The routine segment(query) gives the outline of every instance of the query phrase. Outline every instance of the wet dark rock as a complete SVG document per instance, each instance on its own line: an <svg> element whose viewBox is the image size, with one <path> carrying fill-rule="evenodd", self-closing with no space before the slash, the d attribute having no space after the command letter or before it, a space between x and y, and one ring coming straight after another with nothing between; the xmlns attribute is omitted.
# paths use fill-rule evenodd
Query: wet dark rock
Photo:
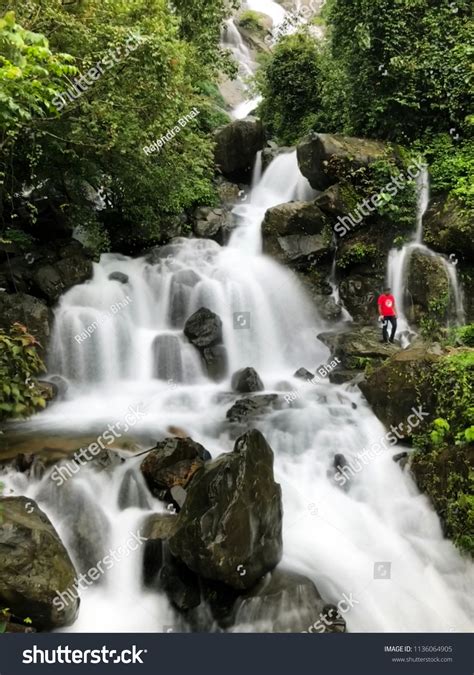
<svg viewBox="0 0 474 675"><path fill-rule="evenodd" d="M141 464L141 471L151 492L157 496L161 490L168 490L178 485L184 488L188 485L195 474L203 468L205 462L211 458L210 453L202 446L189 438L169 438L157 443L156 449L148 454Z"/></svg>
<svg viewBox="0 0 474 675"><path fill-rule="evenodd" d="M337 470L341 470L339 469L343 468L348 465L348 463L345 457L342 453L337 453L334 457L334 468Z"/></svg>
<svg viewBox="0 0 474 675"><path fill-rule="evenodd" d="M314 628L314 624L324 613L326 605L313 582L305 576L288 571L276 569L246 594L239 597L234 606L234 624L232 629L237 632L246 631L261 633L287 633L318 632ZM336 632L330 621L328 626L320 621L321 628L319 632Z"/></svg>
<svg viewBox="0 0 474 675"><path fill-rule="evenodd" d="M277 565L282 555L282 514L281 487L274 481L273 468L273 452L260 431L252 430L239 438L236 442L233 452L222 455L216 460L205 465L189 486L186 500L178 517L177 527L169 542L171 553L200 576L222 582L236 589L246 589L251 587L265 574Z"/></svg>
<svg viewBox="0 0 474 675"><path fill-rule="evenodd" d="M33 286L35 291L39 296L47 300L49 304L54 304L64 292L76 284L80 284L91 278L92 274L92 262L89 258L77 255L58 260L54 265L50 264L42 266L36 269L33 276Z"/></svg>
<svg viewBox="0 0 474 675"><path fill-rule="evenodd" d="M251 367L248 367L235 372L232 377L231 384L232 390L241 393L249 393L264 390L264 385L255 369Z"/></svg>
<svg viewBox="0 0 474 675"><path fill-rule="evenodd" d="M339 357L343 369L350 370L360 370L370 363L373 367L381 364L381 363L399 350L399 346L395 344L385 344L381 342L381 333L374 328L365 327L355 327L344 332L333 332L321 333L316 337L331 350L331 357Z"/></svg>
<svg viewBox="0 0 474 675"><path fill-rule="evenodd" d="M201 601L201 597L199 577L180 560L172 555L167 548L164 552L164 564L161 569L159 579L160 584L162 588L166 593L170 601L175 607L181 611L188 611L200 605Z"/></svg>
<svg viewBox="0 0 474 675"><path fill-rule="evenodd" d="M221 381L226 377L228 369L228 355L226 347L223 345L215 345L215 346L203 348L201 352L202 358L206 366L207 373L210 378L215 381Z"/></svg>
<svg viewBox="0 0 474 675"><path fill-rule="evenodd" d="M227 419L231 422L246 422L267 412L278 399L278 395L274 394L268 395L261 395L238 400L227 412L226 415Z"/></svg>
<svg viewBox="0 0 474 675"><path fill-rule="evenodd" d="M297 155L299 167L301 172L315 189L324 190L338 181L338 176L334 168L335 163L343 163L347 169L355 169L368 165L372 162L383 158L387 153L387 145L382 142L378 141L331 134L319 134L313 133L303 139L297 147Z"/></svg>
<svg viewBox="0 0 474 675"><path fill-rule="evenodd" d="M109 280L113 280L117 281L122 284L126 284L130 281L128 275L118 271L115 271L108 275Z"/></svg>
<svg viewBox="0 0 474 675"><path fill-rule="evenodd" d="M324 227L328 230L329 226L325 215L314 202L291 202L275 206L267 211L262 225L263 243L263 252L286 264L299 263L304 259L314 261L322 259L329 254L331 246L329 237L323 234Z"/></svg>
<svg viewBox="0 0 474 675"><path fill-rule="evenodd" d="M144 543L143 572L143 582L145 586L160 589L159 574L162 568L165 558L165 552L168 540L176 524L176 519L173 515L159 514L154 514L147 517L144 523L140 529L140 535L148 540Z"/></svg>
<svg viewBox="0 0 474 675"><path fill-rule="evenodd" d="M264 237L272 237L276 236L285 237L291 235L315 235L320 234L328 222L326 217L319 207L313 202L300 202L296 201L278 205L267 210L262 226L262 232Z"/></svg>
<svg viewBox="0 0 474 675"><path fill-rule="evenodd" d="M339 183L329 186L324 192L323 192L318 195L315 200L315 204L325 213L332 216L341 216L350 214L353 210L354 205L352 200L348 200L347 196Z"/></svg>
<svg viewBox="0 0 474 675"><path fill-rule="evenodd" d="M433 303L444 297L449 298L450 292L450 281L442 259L429 254L425 251L414 250L407 265L406 277L406 314L409 321L417 326L425 318L433 318ZM454 307L448 307L442 316L436 315L444 324L449 317L449 308L453 311Z"/></svg>
<svg viewBox="0 0 474 675"><path fill-rule="evenodd" d="M417 428L417 433L423 430L424 426L431 423L433 413L436 409L436 395L425 375L442 357L437 356L431 352L428 346L423 344L416 344L409 348L395 353L379 367L372 371L359 386L372 408L375 414L387 428L393 425L397 426L408 418L413 412L413 408L417 409L422 402L424 412L431 412L430 417L425 417ZM398 432L400 436L406 432L408 437L409 425L403 424L404 429Z"/></svg>
<svg viewBox="0 0 474 675"><path fill-rule="evenodd" d="M326 604L323 609L319 630L316 632L339 633L346 632L346 623L337 606L332 604ZM321 629L324 625L324 630Z"/></svg>
<svg viewBox="0 0 474 675"><path fill-rule="evenodd" d="M357 375L361 375L364 379L364 371L355 369L337 369L330 373L328 377L329 381L334 384L344 384L349 382L353 382Z"/></svg>
<svg viewBox="0 0 474 675"><path fill-rule="evenodd" d="M309 371L305 368L303 367L299 369L294 373L293 377L307 381L309 381L313 380L315 376Z"/></svg>
<svg viewBox="0 0 474 675"><path fill-rule="evenodd" d="M233 224L231 212L227 209L206 207L198 207L195 212L194 234L198 237L215 240L220 244L224 244L229 233L232 229Z"/></svg>
<svg viewBox="0 0 474 675"><path fill-rule="evenodd" d="M70 558L55 529L48 518L35 502L24 497L0 498L1 518L0 525L0 606L9 608L14 615L22 619L30 617L34 628L41 630L50 630L71 624L75 619L79 605L79 600L69 601L61 610L59 602L53 603L58 594L74 588L76 572Z"/></svg>
<svg viewBox="0 0 474 675"><path fill-rule="evenodd" d="M193 346L197 348L200 353L203 365L209 377L217 382L224 379L227 374L228 358L226 349L222 343L223 339L222 322L218 315L206 308L202 307L187 320L184 329L184 333Z"/></svg>
<svg viewBox="0 0 474 675"><path fill-rule="evenodd" d="M404 469L408 462L409 456L408 452L402 452L396 454L392 457L393 461L399 464L402 469Z"/></svg>
<svg viewBox="0 0 474 675"><path fill-rule="evenodd" d="M424 240L430 248L456 258L470 260L474 259L474 242L472 220L468 211L454 195L438 194L431 200L423 221L423 228Z"/></svg>
<svg viewBox="0 0 474 675"><path fill-rule="evenodd" d="M215 148L215 162L222 173L228 178L235 181L245 180L251 172L257 152L263 148L264 142L264 131L261 121L250 116L245 119L236 120L219 128L214 132Z"/></svg>
<svg viewBox="0 0 474 675"><path fill-rule="evenodd" d="M203 306L193 314L186 322L184 329L184 334L193 345L200 350L204 348L211 347L222 343L222 320L213 312Z"/></svg>
<svg viewBox="0 0 474 675"><path fill-rule="evenodd" d="M372 326L376 324L378 316L377 298L383 286L383 278L378 277L370 265L370 270L362 269L361 265L357 265L357 269L345 269L343 274L348 275L342 278L339 284L339 291L341 300L355 322Z"/></svg>

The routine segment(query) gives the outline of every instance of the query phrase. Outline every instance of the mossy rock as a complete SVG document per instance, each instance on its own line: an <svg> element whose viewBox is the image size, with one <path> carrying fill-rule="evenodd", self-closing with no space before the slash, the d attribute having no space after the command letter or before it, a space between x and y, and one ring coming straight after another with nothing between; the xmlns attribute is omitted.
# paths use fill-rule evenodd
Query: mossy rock
<svg viewBox="0 0 474 675"><path fill-rule="evenodd" d="M0 497L0 607L8 607L13 615L22 620L30 618L34 627L40 630L49 630L70 624L74 621L80 603L77 598L61 609L57 594L74 590L76 572L69 555L49 519L33 500L29 500L25 497Z"/></svg>
<svg viewBox="0 0 474 675"><path fill-rule="evenodd" d="M360 387L378 418L388 427L392 425L398 426L401 422L405 422L408 416L413 412L412 408L422 404L424 411L434 412L435 394L430 387L429 382L423 380L423 374L435 364L441 358L429 350L428 345L420 344L408 349L397 352L369 375L366 381L361 383Z"/></svg>
<svg viewBox="0 0 474 675"><path fill-rule="evenodd" d="M452 196L440 195L431 201L424 219L424 239L431 248L449 255L453 254L460 258L473 261L474 255L474 225L471 214L463 209L458 200Z"/></svg>
<svg viewBox="0 0 474 675"><path fill-rule="evenodd" d="M441 520L445 534L454 540L455 544L462 550L474 556L474 483L472 478L474 471L474 444L461 446L453 445L439 449L434 448L431 452L416 451L411 458L410 467L420 490L429 496Z"/></svg>

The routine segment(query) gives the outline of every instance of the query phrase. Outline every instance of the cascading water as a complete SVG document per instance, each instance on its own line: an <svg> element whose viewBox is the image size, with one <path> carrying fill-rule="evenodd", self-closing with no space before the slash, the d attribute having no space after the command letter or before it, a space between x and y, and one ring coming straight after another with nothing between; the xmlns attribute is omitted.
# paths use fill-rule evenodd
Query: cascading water
<svg viewBox="0 0 474 675"><path fill-rule="evenodd" d="M464 323L464 314L462 293L457 276L455 266L444 257L436 253L423 244L423 219L429 204L429 175L428 168L424 167L417 178L417 202L416 227L412 240L399 249L392 249L389 253L387 271L388 284L392 289L398 311L398 333L401 338L402 346L407 346L416 334L410 326L407 316L407 305L406 301L407 289L407 274L412 254L417 251L426 256L438 259L442 262L446 276L449 282L453 312L456 323L460 324Z"/></svg>
<svg viewBox="0 0 474 675"><path fill-rule="evenodd" d="M231 113L233 119L241 119L246 117L257 106L261 99L260 97L248 97L249 88L247 81L255 72L257 66L252 57L249 49L246 45L232 18L225 21L221 37L221 45L225 48L230 50L235 60L239 66L239 71L237 79L238 86L241 91L241 96L244 99L235 106Z"/></svg>
<svg viewBox="0 0 474 675"><path fill-rule="evenodd" d="M468 594L473 582L473 566L443 537L439 521L425 496L420 495L411 478L394 463L389 449L381 449L366 466L361 459L364 448L380 443L386 432L355 387L334 385L323 379L311 383L292 378L296 367L313 368L328 358L328 351L315 337L324 327L294 275L260 253L260 222L266 209L307 190L295 165L294 154L278 156L254 185L246 207L238 206L240 223L228 248L206 240L180 239L142 259L106 254L94 268L94 279L65 293L56 311L50 369L69 380L67 396L22 426L32 437L99 434L111 424L122 423L128 409L143 401L147 410L118 445L127 449L131 437L146 443L165 436L170 425L180 427L209 450L214 457L234 447L225 419L231 401L229 375L240 366L256 367L268 392L280 394L280 407L256 424L274 449L276 480L282 484L284 510L284 556L282 565L311 577L327 602L338 603L345 595L354 598L354 607L345 616L349 631L468 631L472 627L473 603ZM7 489L36 499L54 523L79 569L111 550L116 550L149 514L165 508L145 490L139 468L141 458L129 458L111 471L96 472L91 465L83 468L60 489L51 479L49 469L41 480L28 480L13 471L3 478ZM186 628L176 616L164 595L141 588L141 550L124 557L99 583L81 592L81 611L71 631L167 631L169 626ZM218 384L207 378L181 330L185 319L202 305L221 315L229 364L228 378ZM343 452L350 465L360 468L343 490L334 479L334 455ZM270 619L256 624L248 614L234 630L275 630ZM121 308L127 297L131 299L107 322L96 319L113 304ZM82 342L75 339L96 320L97 327ZM92 518L83 520L76 536L71 536L78 516L86 513ZM93 555L84 550L83 539L94 539ZM126 284L108 276L120 271ZM291 391L291 403L285 401L281 391Z"/></svg>
<svg viewBox="0 0 474 675"><path fill-rule="evenodd" d="M260 253L262 249L261 224L267 209L285 202L310 200L315 194L308 181L303 177L298 168L296 150L278 155L267 169L262 176L258 167L261 166L261 152L257 158L257 169L254 173L251 192L247 201L236 206L233 211L238 220L240 225L234 232L228 246L245 250L249 254Z"/></svg>
<svg viewBox="0 0 474 675"><path fill-rule="evenodd" d="M239 65L239 74L237 79L242 99L231 111L231 116L235 119L242 119L249 115L259 105L262 96L254 96L251 92L248 83L248 78L254 75L258 65L254 60L238 29L235 24L234 19L230 19L225 22L221 38L221 43L224 48L230 49L236 61ZM283 22L286 16L286 12L282 6L270 0L250 0L245 3L248 9L262 13L272 18L272 30L276 31Z"/></svg>

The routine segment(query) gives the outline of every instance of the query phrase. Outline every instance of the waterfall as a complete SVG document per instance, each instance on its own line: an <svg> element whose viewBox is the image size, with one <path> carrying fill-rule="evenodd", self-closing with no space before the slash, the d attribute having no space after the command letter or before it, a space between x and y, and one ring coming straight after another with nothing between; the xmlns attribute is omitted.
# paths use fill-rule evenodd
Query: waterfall
<svg viewBox="0 0 474 675"><path fill-rule="evenodd" d="M261 156L258 157L251 190L250 197L247 201L234 207L233 212L240 225L231 237L229 246L243 249L249 253L259 253L262 249L261 224L266 211L270 208L286 202L311 200L316 194L307 180L303 177L298 168L296 150L281 154L274 159L260 178Z"/></svg>
<svg viewBox="0 0 474 675"><path fill-rule="evenodd" d="M411 478L393 460L389 447L375 453L366 465L361 459L368 448L380 447L386 432L356 387L334 385L322 378L311 383L292 377L300 365L313 371L328 359L329 352L315 337L325 327L293 274L260 253L259 230L265 209L292 198L303 198L310 192L296 166L294 153L277 156L262 175L257 168L247 205L238 205L240 222L230 245L224 248L209 240L178 239L138 260L108 253L94 266L93 279L66 292L55 311L54 335L50 351L50 372L62 375L70 383L66 396L18 427L35 444L66 443L66 439L85 439L123 422L128 409L143 404L140 420L116 442L127 460L108 473L84 466L62 489L51 480L51 468L39 481L11 471L2 478L8 494L25 494L38 501L60 533L75 563L84 564L83 540L93 536L96 559L111 548L116 550L150 513L164 511L164 505L146 492L139 468L141 459L129 455L130 442L139 439L142 448L167 435L170 424L183 429L216 457L232 449L233 442L225 414L235 398L229 393L231 372L245 365L257 368L267 392L281 395L277 408L254 425L264 433L275 452L275 475L283 490L283 565L312 578L326 601L335 603L352 593L356 604L345 617L350 632L470 631L474 604L468 593L473 583L473 566L443 536L439 520L425 496L420 495ZM139 549L111 570L101 582L82 592L79 619L68 631L163 631L176 624L186 629L162 593L147 591L140 585L142 553ZM202 305L220 314L229 362L227 377L220 383L210 381L182 330L186 318ZM358 470L343 490L334 479L334 457L339 452ZM107 320L98 321L114 304L118 310ZM291 391L293 403L286 403L281 391ZM70 536L81 516L80 536ZM88 328L90 332L81 342L74 339ZM381 565L385 576L376 576Z"/></svg>
<svg viewBox="0 0 474 675"><path fill-rule="evenodd" d="M416 227L411 240L400 249L394 248L389 252L387 268L387 275L388 285L391 289L395 299L398 312L398 333L403 347L407 346L416 335L407 318L406 298L407 294L407 279L410 260L413 253L417 251L427 256L441 260L450 286L451 294L451 302L454 308L455 323L460 324L464 323L464 313L462 291L460 287L455 267L446 257L436 253L423 244L423 219L429 204L429 172L426 165L417 177L417 194Z"/></svg>
<svg viewBox="0 0 474 675"><path fill-rule="evenodd" d="M243 119L256 109L262 99L260 95L254 96L249 86L249 79L254 75L258 65L253 58L235 23L234 19L230 18L225 22L221 36L221 44L224 49L230 49L239 67L239 73L237 79L238 85L241 92L241 101L233 107L230 114L233 119ZM271 18L274 31L285 20L286 12L282 6L271 0L250 0L245 4L249 9L265 14Z"/></svg>

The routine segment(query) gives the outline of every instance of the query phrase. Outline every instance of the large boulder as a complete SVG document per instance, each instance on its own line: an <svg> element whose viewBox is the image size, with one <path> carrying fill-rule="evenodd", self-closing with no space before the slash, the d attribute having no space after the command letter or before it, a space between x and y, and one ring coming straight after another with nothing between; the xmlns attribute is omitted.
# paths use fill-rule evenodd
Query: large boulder
<svg viewBox="0 0 474 675"><path fill-rule="evenodd" d="M353 320L360 324L368 324L373 326L376 324L379 314L377 300L384 285L384 270L380 275L368 266L359 265L350 270L350 274L341 279L339 286L339 292L340 298ZM344 273L347 275L347 269Z"/></svg>
<svg viewBox="0 0 474 675"><path fill-rule="evenodd" d="M160 588L159 575L164 563L167 542L176 525L176 516L168 514L152 514L146 518L140 530L140 535L147 540L144 545L143 568L143 581L146 587Z"/></svg>
<svg viewBox="0 0 474 675"><path fill-rule="evenodd" d="M281 489L274 479L273 470L273 452L260 431L252 430L239 438L236 442L233 452L221 455L216 461L208 463L189 486L187 498L179 515L175 531L169 541L171 553L202 577L222 582L237 590L250 588L264 575L277 565L282 555L282 512Z"/></svg>
<svg viewBox="0 0 474 675"><path fill-rule="evenodd" d="M398 350L398 346L391 344L386 344L381 342L381 332L369 327L358 327L344 332L333 332L321 333L316 337L331 350L331 356L339 359L343 368L350 369L362 369L367 365L378 365L388 358Z"/></svg>
<svg viewBox="0 0 474 675"><path fill-rule="evenodd" d="M264 131L261 121L250 116L245 119L236 120L219 128L214 132L215 148L215 163L226 177L236 181L244 180L250 173L254 163L257 152L263 148L264 142Z"/></svg>
<svg viewBox="0 0 474 675"><path fill-rule="evenodd" d="M231 386L234 391L240 393L249 393L264 390L264 385L260 377L255 369L251 367L248 367L235 372L232 376Z"/></svg>
<svg viewBox="0 0 474 675"><path fill-rule="evenodd" d="M435 395L424 375L441 357L426 345L419 343L410 348L397 352L388 360L368 375L367 379L359 385L377 417L389 428L391 424L398 426L401 422L405 422L408 416L413 412L412 408L422 402L424 410L432 413L435 409ZM399 432L404 436L404 429Z"/></svg>
<svg viewBox="0 0 474 675"><path fill-rule="evenodd" d="M267 211L262 225L263 243L263 251L283 263L289 263L308 258L321 258L330 252L330 242L329 227L326 227L326 235L322 230L328 225L326 217L322 211L312 202L290 202L273 207Z"/></svg>
<svg viewBox="0 0 474 675"><path fill-rule="evenodd" d="M228 236L232 229L232 217L229 211L221 208L198 207L194 213L195 220L193 230L196 237L215 240L220 244L224 244Z"/></svg>
<svg viewBox="0 0 474 675"><path fill-rule="evenodd" d="M474 226L469 213L463 208L455 197L443 195L439 195L430 202L429 207L424 217L423 224L424 241L432 248L455 258L470 260L474 260Z"/></svg>
<svg viewBox="0 0 474 675"><path fill-rule="evenodd" d="M326 621L323 620L329 612L326 604L312 581L306 577L293 572L276 569L248 592L238 598L233 609L233 625L231 630L235 632L270 633L299 633L304 632L323 633L345 632L345 622L336 612L333 618L330 614Z"/></svg>
<svg viewBox="0 0 474 675"><path fill-rule="evenodd" d="M222 322L218 315L207 308L201 306L186 322L184 329L184 334L195 347L200 350L222 343Z"/></svg>
<svg viewBox="0 0 474 675"><path fill-rule="evenodd" d="M38 267L34 273L33 278L33 288L36 293L50 304L54 304L64 292L73 286L84 282L91 278L92 274L92 261L85 257L75 255L58 261L54 264L49 264Z"/></svg>
<svg viewBox="0 0 474 675"><path fill-rule="evenodd" d="M348 215L353 211L354 204L348 193L347 188L339 183L336 183L327 188L326 190L318 195L315 200L315 204L326 214L337 217L338 216Z"/></svg>
<svg viewBox="0 0 474 675"><path fill-rule="evenodd" d="M204 367L209 377L217 382L224 379L227 373L228 361L227 351L223 343L223 328L221 318L210 310L206 308L202 307L193 314L186 322L184 328L184 334L188 339L200 353Z"/></svg>
<svg viewBox="0 0 474 675"><path fill-rule="evenodd" d="M337 164L343 163L355 169L363 166L367 166L372 162L385 156L387 152L387 146L382 142L374 140L364 139L331 134L317 134L313 133L303 139L297 147L297 155L300 171L308 180L314 189L324 190L338 181Z"/></svg>
<svg viewBox="0 0 474 675"><path fill-rule="evenodd" d="M278 395L274 394L269 394L267 395L263 395L255 396L238 400L227 412L226 415L227 419L231 422L247 422L267 412L278 401Z"/></svg>
<svg viewBox="0 0 474 675"><path fill-rule="evenodd" d="M407 276L405 304L407 317L410 322L419 325L422 319L427 316L436 317L443 325L447 321L450 305L449 301L450 287L450 282L443 260L424 249L415 249L411 255L407 267ZM441 300L441 306L437 306Z"/></svg>
<svg viewBox="0 0 474 675"><path fill-rule="evenodd" d="M277 205L267 210L262 226L262 230L263 236L279 236L320 234L327 223L327 218L319 207L313 202L300 202L296 201Z"/></svg>
<svg viewBox="0 0 474 675"><path fill-rule="evenodd" d="M70 590L75 592L75 584L76 572L69 556L56 531L47 516L39 508L35 502L24 497L8 497L0 499L0 606L9 608L12 613L21 620L29 617L34 627L40 630L49 630L70 624L74 621L80 604L77 598L66 603L62 603L57 593L65 593Z"/></svg>
<svg viewBox="0 0 474 675"><path fill-rule="evenodd" d="M14 322L19 321L25 324L28 330L40 343L40 352L43 356L46 350L51 332L52 315L45 303L35 297L22 293L16 293L10 294L4 293L0 293L0 328L8 330Z"/></svg>
<svg viewBox="0 0 474 675"><path fill-rule="evenodd" d="M203 468L205 461L210 459L210 453L202 446L189 438L168 438L157 443L156 449L150 451L141 464L141 471L149 488L154 495L160 496L163 490L168 490L177 485L185 488L197 472Z"/></svg>

